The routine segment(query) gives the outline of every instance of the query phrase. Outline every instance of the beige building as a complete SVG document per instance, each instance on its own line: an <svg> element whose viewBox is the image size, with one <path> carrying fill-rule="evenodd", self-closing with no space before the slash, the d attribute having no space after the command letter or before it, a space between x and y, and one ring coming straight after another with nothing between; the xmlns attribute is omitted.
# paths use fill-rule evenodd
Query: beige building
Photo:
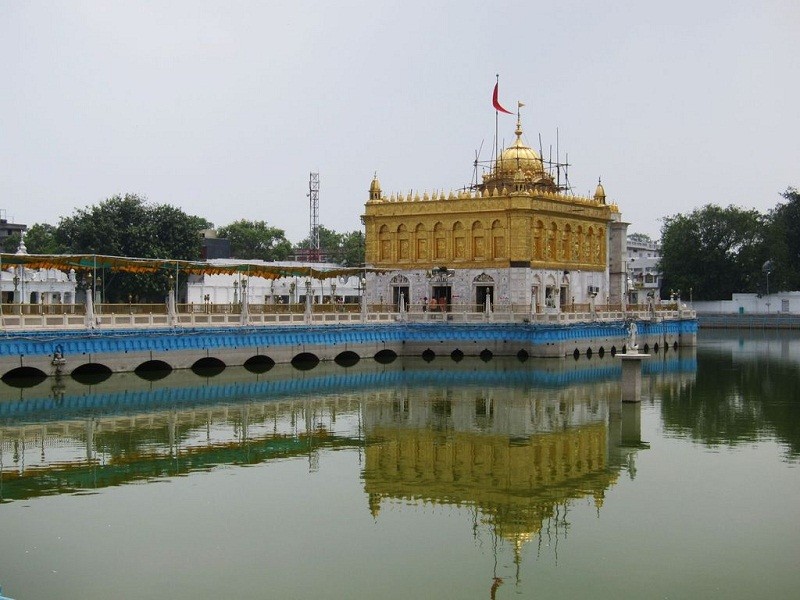
<svg viewBox="0 0 800 600"><path fill-rule="evenodd" d="M481 182L458 191L385 195L376 176L372 181L364 215L367 266L386 271L368 276L367 291L368 302L418 305L479 310L485 305L512 305L517 310L526 305L532 312L557 311L589 302L619 304L625 296L624 258L627 228L616 205L607 203L604 188L599 183L593 197L576 196L559 186L539 154L523 142L523 129L518 115L515 142L501 152Z"/></svg>

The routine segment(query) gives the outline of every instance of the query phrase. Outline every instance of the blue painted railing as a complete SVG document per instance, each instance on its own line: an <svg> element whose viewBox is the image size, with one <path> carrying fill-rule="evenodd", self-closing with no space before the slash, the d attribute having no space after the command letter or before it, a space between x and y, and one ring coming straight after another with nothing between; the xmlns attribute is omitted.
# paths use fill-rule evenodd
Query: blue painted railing
<svg viewBox="0 0 800 600"><path fill-rule="evenodd" d="M523 324L499 324L405 323L374 325L245 327L213 329L177 329L173 328L140 330L82 331L7 333L0 338L0 356L34 356L51 355L59 349L64 356L125 352L203 350L260 347L355 345L379 342L388 343L438 341L514 341L539 345L573 341L577 343L604 337L625 337L627 333L624 321L607 323L587 323L563 325ZM658 322L637 322L639 336L693 334L698 330L695 320L679 320Z"/></svg>

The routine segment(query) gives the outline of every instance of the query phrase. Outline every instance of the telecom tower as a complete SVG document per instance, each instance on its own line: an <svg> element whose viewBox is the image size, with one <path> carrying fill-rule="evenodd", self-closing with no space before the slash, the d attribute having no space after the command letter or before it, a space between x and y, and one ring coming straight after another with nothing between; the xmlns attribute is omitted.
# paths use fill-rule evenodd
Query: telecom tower
<svg viewBox="0 0 800 600"><path fill-rule="evenodd" d="M309 245L308 252L308 260L317 262L321 260L320 249L319 226L319 173L311 172L309 176L309 191L308 195L309 199L310 213Z"/></svg>

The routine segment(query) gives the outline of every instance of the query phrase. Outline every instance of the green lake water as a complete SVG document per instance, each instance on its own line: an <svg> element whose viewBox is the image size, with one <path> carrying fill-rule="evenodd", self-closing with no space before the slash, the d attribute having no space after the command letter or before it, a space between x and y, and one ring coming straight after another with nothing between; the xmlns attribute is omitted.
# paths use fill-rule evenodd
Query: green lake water
<svg viewBox="0 0 800 600"><path fill-rule="evenodd" d="M700 332L698 349L654 355L645 364L641 404L620 404L620 360L610 356L562 360L400 360L384 366L367 359L349 368L329 364L304 372L280 365L261 375L231 368L212 378L175 372L153 382L122 374L91 385L49 379L28 388L0 388L0 583L3 593L17 600L141 598L190 599L280 599L665 598L796 598L800 585L800 342L793 332Z"/></svg>

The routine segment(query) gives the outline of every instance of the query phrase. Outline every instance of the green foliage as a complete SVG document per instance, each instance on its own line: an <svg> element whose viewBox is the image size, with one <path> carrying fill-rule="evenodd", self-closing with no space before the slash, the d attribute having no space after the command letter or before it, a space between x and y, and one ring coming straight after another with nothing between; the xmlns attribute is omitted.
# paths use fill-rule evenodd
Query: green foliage
<svg viewBox="0 0 800 600"><path fill-rule="evenodd" d="M75 215L61 220L55 232L55 239L64 252L80 254L100 254L132 257L189 260L199 260L201 253L199 230L210 227L210 223L203 218L187 215L177 208L167 205L151 205L139 196L126 193L125 197L117 195L91 207L77 210ZM106 273L104 283L105 299L112 302L127 301L129 296L142 300L161 302L166 292L168 273L164 272L157 276L119 273Z"/></svg>
<svg viewBox="0 0 800 600"><path fill-rule="evenodd" d="M667 297L671 290L681 290L684 295L692 289L694 298L700 300L728 298L735 292L757 292L762 277L761 267L766 259L765 235L766 229L765 218L756 210L746 210L733 206L725 208L709 204L686 215L677 215L665 218L662 230L662 258L660 267L665 276L661 297Z"/></svg>
<svg viewBox="0 0 800 600"><path fill-rule="evenodd" d="M346 266L359 266L364 264L365 258L365 234L361 231L358 230L343 234L341 248L341 254L339 263Z"/></svg>
<svg viewBox="0 0 800 600"><path fill-rule="evenodd" d="M788 202L778 204L768 215L768 256L772 264L772 269L770 273L770 291L789 290L800 290L800 194L795 188L790 188L782 195Z"/></svg>
<svg viewBox="0 0 800 600"><path fill-rule="evenodd" d="M30 254L59 254L65 251L64 247L60 244L57 238L57 227L47 224L33 224L27 231L24 238L27 250Z"/></svg>
<svg viewBox="0 0 800 600"><path fill-rule="evenodd" d="M216 234L221 238L226 238L230 241L232 257L245 260L258 259L266 261L285 260L292 254L292 244L286 239L284 230L270 226L264 221L253 221L241 219L219 229Z"/></svg>
<svg viewBox="0 0 800 600"><path fill-rule="evenodd" d="M20 240L20 234L16 232L3 239L2 250L5 253L15 253L18 248Z"/></svg>
<svg viewBox="0 0 800 600"><path fill-rule="evenodd" d="M356 266L363 265L365 258L365 237L363 232L357 230L347 233L339 233L320 225L319 229L320 247L321 252L328 261L347 266ZM298 248L308 248L310 239L306 238L297 245Z"/></svg>
<svg viewBox="0 0 800 600"><path fill-rule="evenodd" d="M65 249L58 241L56 235L57 231L57 227L47 224L33 224L25 233L24 237L26 249L29 254L59 254L64 253ZM6 238L3 242L2 251L8 253L15 253L19 246L20 237L19 233L14 233Z"/></svg>

